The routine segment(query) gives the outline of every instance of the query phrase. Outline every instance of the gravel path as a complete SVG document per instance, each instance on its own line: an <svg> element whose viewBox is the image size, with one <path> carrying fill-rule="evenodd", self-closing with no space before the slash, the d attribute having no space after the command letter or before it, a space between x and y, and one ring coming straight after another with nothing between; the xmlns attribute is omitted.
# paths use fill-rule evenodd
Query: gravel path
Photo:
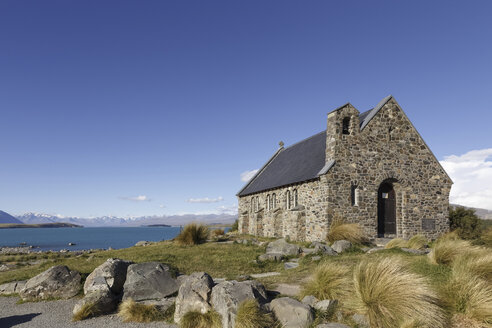
<svg viewBox="0 0 492 328"><path fill-rule="evenodd" d="M140 327L151 328L155 327L164 328L177 328L177 326L166 324L162 322L145 323L124 323L115 315L107 315L78 322L71 322L72 309L77 301L76 299L44 302L37 302L20 304L16 304L18 297L0 297L0 328L7 328L13 327L20 328L65 328L69 327L114 328L135 328Z"/></svg>

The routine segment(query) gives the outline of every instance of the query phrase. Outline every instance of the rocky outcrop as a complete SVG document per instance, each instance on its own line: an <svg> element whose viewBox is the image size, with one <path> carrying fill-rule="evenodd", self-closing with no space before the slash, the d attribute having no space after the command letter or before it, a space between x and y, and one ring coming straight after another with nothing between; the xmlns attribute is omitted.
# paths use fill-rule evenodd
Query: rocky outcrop
<svg viewBox="0 0 492 328"><path fill-rule="evenodd" d="M127 269L132 262L126 261L120 259L110 258L94 270L87 278L84 284L84 294L96 291L110 291L115 294L119 294L123 291L123 287L126 279Z"/></svg>
<svg viewBox="0 0 492 328"><path fill-rule="evenodd" d="M68 299L78 294L81 286L81 275L76 271L71 271L67 266L54 266L44 272L28 280L25 286L19 293L20 297L24 300L31 300L57 298Z"/></svg>
<svg viewBox="0 0 492 328"><path fill-rule="evenodd" d="M184 314L190 311L197 311L201 313L206 313L211 309L210 300L212 289L214 285L213 280L207 273L201 272L196 272L187 277L184 280L179 288L178 294L176 299L174 319L178 324Z"/></svg>
<svg viewBox="0 0 492 328"><path fill-rule="evenodd" d="M331 247L335 252L340 253L344 252L352 246L352 243L346 240L337 240L339 241L335 241L331 246Z"/></svg>
<svg viewBox="0 0 492 328"><path fill-rule="evenodd" d="M318 242L313 242L310 247L314 247L314 252L332 256L338 255L336 251L331 247L322 243Z"/></svg>
<svg viewBox="0 0 492 328"><path fill-rule="evenodd" d="M273 312L278 320L284 328L290 328L309 327L312 323L314 319L312 312L311 307L298 301L288 297L284 297L275 299L270 303L270 307Z"/></svg>
<svg viewBox="0 0 492 328"><path fill-rule="evenodd" d="M23 289L26 283L26 281L13 281L15 282L11 282L0 285L0 295L8 295L18 293Z"/></svg>
<svg viewBox="0 0 492 328"><path fill-rule="evenodd" d="M280 254L284 256L296 256L300 254L301 248L298 246L293 244L287 243L285 239L279 239L277 240L269 243L267 247L266 252L268 254Z"/></svg>
<svg viewBox="0 0 492 328"><path fill-rule="evenodd" d="M177 280L172 275L168 266L158 262L147 262L145 263L133 264L128 266L126 278L123 289L123 299L127 299L130 298L136 301L161 299L170 296L178 291L179 287Z"/></svg>
<svg viewBox="0 0 492 328"><path fill-rule="evenodd" d="M247 281L239 282L232 280L234 281L224 281L213 287L211 297L211 304L216 312L220 314L222 318L222 324L223 328L233 328L235 325L235 321L238 307L240 303L248 299L256 299L259 304L264 304L267 300L267 294L263 285L256 281Z"/></svg>

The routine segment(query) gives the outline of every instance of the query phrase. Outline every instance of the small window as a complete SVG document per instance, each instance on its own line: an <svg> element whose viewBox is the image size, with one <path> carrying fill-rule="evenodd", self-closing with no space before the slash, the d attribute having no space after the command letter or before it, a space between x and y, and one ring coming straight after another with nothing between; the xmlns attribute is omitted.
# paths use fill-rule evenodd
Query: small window
<svg viewBox="0 0 492 328"><path fill-rule="evenodd" d="M270 210L270 195L267 195L266 200L266 209L269 210Z"/></svg>
<svg viewBox="0 0 492 328"><path fill-rule="evenodd" d="M273 193L272 198L272 209L275 209L276 207L276 195L277 194Z"/></svg>
<svg viewBox="0 0 492 328"><path fill-rule="evenodd" d="M290 209L291 207L291 200L290 193L289 189L286 193L286 197L287 209Z"/></svg>
<svg viewBox="0 0 492 328"><path fill-rule="evenodd" d="M297 207L298 205L298 196L297 189L294 189L294 207Z"/></svg>
<svg viewBox="0 0 492 328"><path fill-rule="evenodd" d="M359 190L358 186L352 185L351 190L351 202L352 206L358 206L359 204Z"/></svg>
<svg viewBox="0 0 492 328"><path fill-rule="evenodd" d="M392 128L394 127L390 127L388 130L388 141L392 141L392 133L394 129Z"/></svg>
<svg viewBox="0 0 492 328"><path fill-rule="evenodd" d="M350 117L346 117L343 119L342 128L342 134L347 135L351 134L350 133Z"/></svg>
<svg viewBox="0 0 492 328"><path fill-rule="evenodd" d="M252 197L251 200L251 210L252 212L255 210L254 199L256 198Z"/></svg>
<svg viewBox="0 0 492 328"><path fill-rule="evenodd" d="M256 206L256 211L259 211L259 198L257 195L255 204Z"/></svg>

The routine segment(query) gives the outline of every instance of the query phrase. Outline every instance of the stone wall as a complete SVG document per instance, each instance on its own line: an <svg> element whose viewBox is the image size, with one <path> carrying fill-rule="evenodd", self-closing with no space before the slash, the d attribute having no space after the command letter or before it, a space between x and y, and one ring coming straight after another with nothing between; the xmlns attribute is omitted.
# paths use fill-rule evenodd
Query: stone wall
<svg viewBox="0 0 492 328"><path fill-rule="evenodd" d="M326 161L335 160L335 164L326 174L315 180L246 196L239 198L239 227L241 232L270 237L288 237L294 240L324 240L329 226L334 217L361 224L369 236L376 237L378 232L378 190L383 181L390 181L393 185L396 196L396 237L408 238L416 234L423 234L429 238L435 238L440 234L448 231L448 216L449 194L452 183L418 133L396 102L391 98L372 119L362 131L359 128L359 112L349 104L329 114L327 126ZM287 209L286 194L288 190L292 193L295 188L298 193L298 207ZM265 205L266 196L276 193L276 207L268 210ZM342 122L345 117L350 117L349 134L342 134ZM260 204L259 210L251 209L251 197L258 197ZM352 188L357 188L357 204L354 204Z"/></svg>

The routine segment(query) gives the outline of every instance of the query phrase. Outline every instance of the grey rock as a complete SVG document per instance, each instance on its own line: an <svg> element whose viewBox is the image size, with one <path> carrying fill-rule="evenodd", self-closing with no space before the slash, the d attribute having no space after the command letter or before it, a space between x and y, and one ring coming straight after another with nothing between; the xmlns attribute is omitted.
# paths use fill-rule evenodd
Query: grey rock
<svg viewBox="0 0 492 328"><path fill-rule="evenodd" d="M312 324L314 319L312 314L311 307L298 301L288 297L281 297L273 300L270 304L272 310L276 317L282 325L282 327L289 328L300 328L307 327Z"/></svg>
<svg viewBox="0 0 492 328"><path fill-rule="evenodd" d="M335 252L340 253L344 252L352 246L352 243L346 240L338 240L333 243L331 247Z"/></svg>
<svg viewBox="0 0 492 328"><path fill-rule="evenodd" d="M260 261L281 261L284 257L284 255L279 253L267 253L259 256L258 259Z"/></svg>
<svg viewBox="0 0 492 328"><path fill-rule="evenodd" d="M352 315L352 320L356 323L358 327L363 328L370 328L369 320L368 320L367 316L361 314L357 314Z"/></svg>
<svg viewBox="0 0 492 328"><path fill-rule="evenodd" d="M178 294L176 298L176 307L174 317L175 322L179 323L184 314L190 311L197 311L201 313L206 313L211 309L210 300L210 295L214 284L212 278L207 273L201 272L196 272L187 277L183 282L179 288Z"/></svg>
<svg viewBox="0 0 492 328"><path fill-rule="evenodd" d="M238 282L234 280L232 281L228 281L222 282L214 287L213 286L211 297L211 304L215 310L222 316L222 324L223 328L233 328L235 324L235 320L238 307L240 303L248 299L256 299L260 305L267 302L267 294L263 285L257 281L248 281Z"/></svg>
<svg viewBox="0 0 492 328"><path fill-rule="evenodd" d="M313 248L302 248L302 253L307 255L308 254L312 254L316 252L317 251Z"/></svg>
<svg viewBox="0 0 492 328"><path fill-rule="evenodd" d="M368 250L366 253L369 254L376 252L381 251L385 249L384 247L381 247L377 246L379 247L374 247Z"/></svg>
<svg viewBox="0 0 492 328"><path fill-rule="evenodd" d="M336 251L331 247L327 245L321 243L317 243L315 247L315 252L317 253L321 253L327 255L334 256L338 255Z"/></svg>
<svg viewBox="0 0 492 328"><path fill-rule="evenodd" d="M286 262L285 264L284 262L284 267L286 270L291 269L297 268L299 265L299 263L295 262Z"/></svg>
<svg viewBox="0 0 492 328"><path fill-rule="evenodd" d="M319 302L319 301L315 296L311 295L308 295L304 297L301 302L304 304L308 305L312 307L313 307L315 303Z"/></svg>
<svg viewBox="0 0 492 328"><path fill-rule="evenodd" d="M120 294L123 290L123 287L126 280L127 270L128 266L133 263L131 262L113 258L108 259L102 264L95 269L93 271L87 278L84 284L84 294L100 290L105 291L110 291L116 294Z"/></svg>
<svg viewBox="0 0 492 328"><path fill-rule="evenodd" d="M315 303L313 307L317 310L323 312L330 312L334 311L338 304L338 300L323 300L316 303Z"/></svg>
<svg viewBox="0 0 492 328"><path fill-rule="evenodd" d="M190 276L187 275L180 275L176 277L177 282L179 286L181 286L185 280Z"/></svg>
<svg viewBox="0 0 492 328"><path fill-rule="evenodd" d="M126 280L123 289L123 299L131 298L136 301L156 299L161 299L171 295L177 292L179 288L177 280L173 278L169 270L169 267L158 262L145 262L147 263L132 264L128 266Z"/></svg>
<svg viewBox="0 0 492 328"><path fill-rule="evenodd" d="M170 298L165 298L158 300L148 300L140 301L137 303L148 305L152 305L156 307L159 311L163 313L167 311L175 302L176 298L174 297L168 297Z"/></svg>
<svg viewBox="0 0 492 328"><path fill-rule="evenodd" d="M327 323L321 324L316 326L316 328L349 328L351 327L344 324L338 323L332 322L334 323Z"/></svg>
<svg viewBox="0 0 492 328"><path fill-rule="evenodd" d="M251 277L255 279L268 277L280 275L280 273L278 272L265 272L267 273L251 274Z"/></svg>
<svg viewBox="0 0 492 328"><path fill-rule="evenodd" d="M321 256L314 256L310 259L313 261L319 261L321 258Z"/></svg>
<svg viewBox="0 0 492 328"><path fill-rule="evenodd" d="M151 242L147 241L139 241L134 245L137 246L146 246L151 245Z"/></svg>
<svg viewBox="0 0 492 328"><path fill-rule="evenodd" d="M428 251L423 250L419 250L407 248L401 248L402 251L413 254L418 255L423 255L428 253Z"/></svg>
<svg viewBox="0 0 492 328"><path fill-rule="evenodd" d="M80 301L75 304L73 311L74 315L81 310L84 305L89 304L94 305L94 314L97 315L105 314L113 312L117 308L118 299L108 290L98 290L87 293Z"/></svg>
<svg viewBox="0 0 492 328"><path fill-rule="evenodd" d="M13 281L15 282L11 282L0 285L0 295L7 295L12 294L19 293L22 288L24 288L26 281Z"/></svg>
<svg viewBox="0 0 492 328"><path fill-rule="evenodd" d="M281 283L272 289L282 295L288 296L297 297L301 291L301 289L300 285Z"/></svg>
<svg viewBox="0 0 492 328"><path fill-rule="evenodd" d="M293 244L287 243L285 239L279 239L277 240L269 243L267 247L266 252L268 254L274 253L281 254L285 256L297 256L300 252L301 250L299 246Z"/></svg>
<svg viewBox="0 0 492 328"><path fill-rule="evenodd" d="M81 286L81 275L76 271L70 271L68 267L64 266L53 266L42 273L28 280L23 289L18 293L23 300L32 300L54 298L68 299L78 294Z"/></svg>

